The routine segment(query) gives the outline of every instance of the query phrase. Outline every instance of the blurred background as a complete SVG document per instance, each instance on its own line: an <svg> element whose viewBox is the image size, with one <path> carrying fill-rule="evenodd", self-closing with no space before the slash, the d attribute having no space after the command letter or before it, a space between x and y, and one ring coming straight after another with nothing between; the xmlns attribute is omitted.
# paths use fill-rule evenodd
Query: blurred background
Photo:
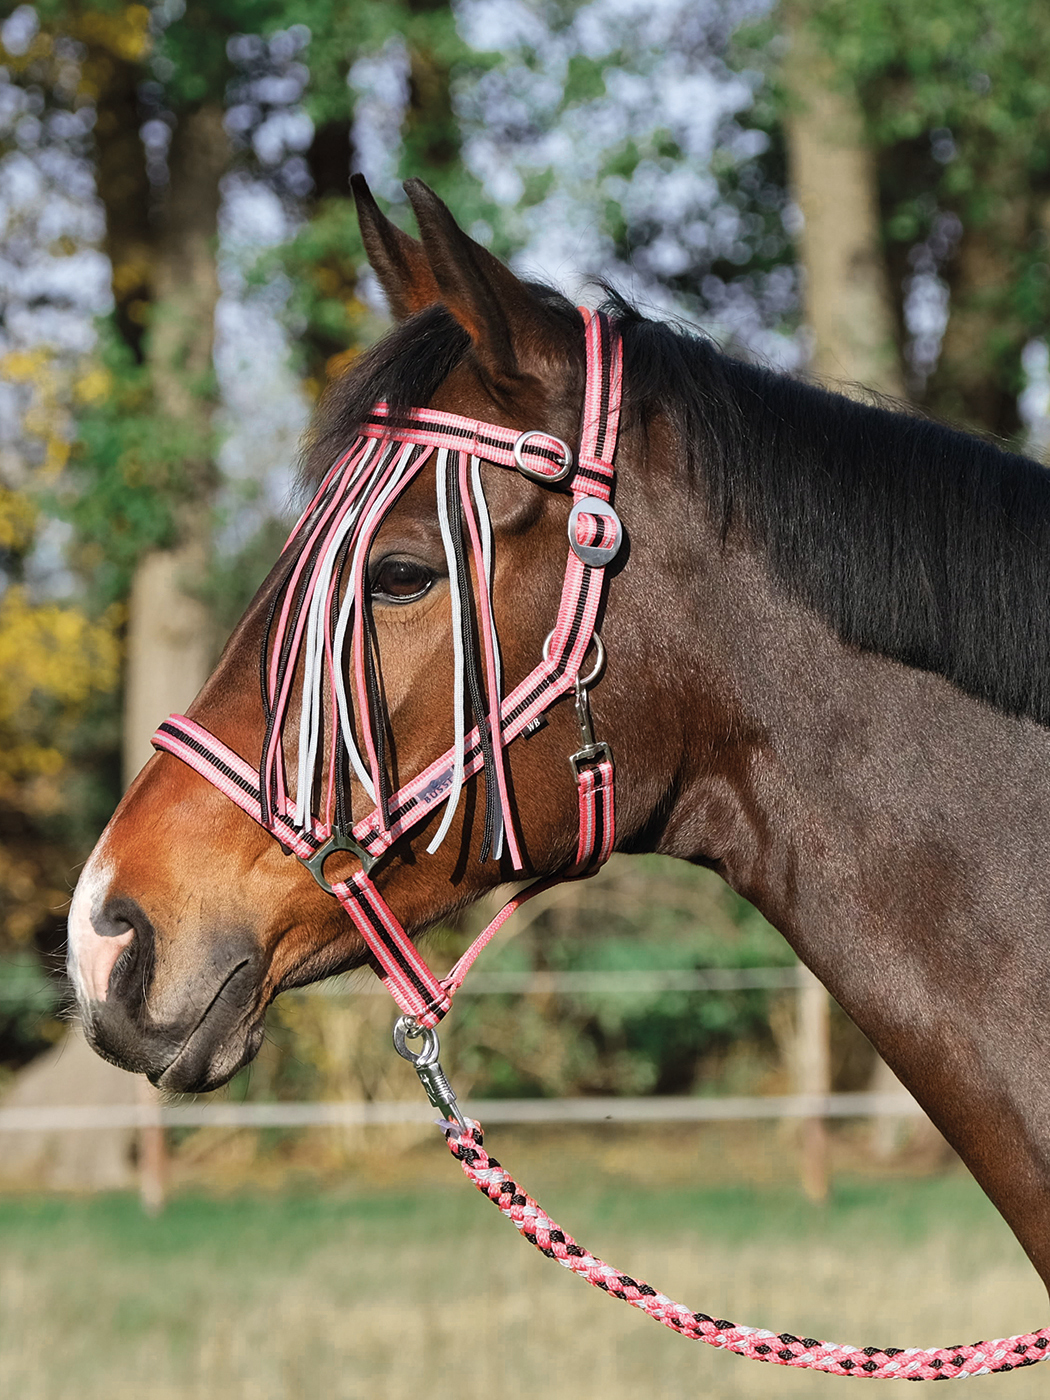
<svg viewBox="0 0 1050 1400"><path fill-rule="evenodd" d="M155 0L0 2L0 1188L0 1384L25 1398L138 1396L145 1367L155 1396L399 1395L610 1396L707 1382L721 1396L815 1395L825 1381L691 1350L535 1260L457 1178L422 1110L414 1076L389 1050L390 1004L358 977L280 999L258 1062L209 1102L170 1104L90 1054L71 1025L63 971L65 914L77 871L166 714L186 707L278 550L296 509L296 446L318 396L389 323L364 261L347 182L360 169L394 219L411 228L400 180L421 175L467 230L513 266L594 305L602 276L650 314L700 327L732 352L863 395L885 394L1043 457L1050 443L1050 11L1038 0L796 0ZM1046 1302L1006 1230L866 1042L754 910L705 872L638 857L531 905L477 972L448 1029L446 1062L511 1168L595 1250L712 1314L864 1343L876 1331L903 1345L1032 1327ZM434 935L434 961L457 955L474 917ZM1036 1393L1032 1372L1008 1380L1014 1398Z"/></svg>

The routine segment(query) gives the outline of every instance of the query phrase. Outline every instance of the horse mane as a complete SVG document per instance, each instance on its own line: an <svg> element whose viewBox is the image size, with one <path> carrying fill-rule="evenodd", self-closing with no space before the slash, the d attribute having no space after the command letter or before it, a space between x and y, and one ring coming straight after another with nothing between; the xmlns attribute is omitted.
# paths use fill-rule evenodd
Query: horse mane
<svg viewBox="0 0 1050 1400"><path fill-rule="evenodd" d="M622 322L626 401L645 416L661 410L675 422L691 477L705 489L712 513L723 534L739 524L765 556L772 574L790 594L822 616L844 642L943 676L967 693L1007 713L1050 724L1050 473L1039 464L974 436L908 412L861 403L792 377L727 357L706 339L645 320L618 297L607 308Z"/></svg>
<svg viewBox="0 0 1050 1400"><path fill-rule="evenodd" d="M1050 474L1036 462L916 414L854 401L797 378L734 359L698 334L646 319L608 288L604 309L618 321L624 342L624 414L646 421L662 413L675 424L689 478L703 490L719 531L744 530L787 592L822 616L843 642L943 676L964 691L1004 712L1050 724ZM306 446L303 476L316 483L378 398L400 409L425 404L468 350L467 335L442 306L434 306L396 328L327 391ZM529 286L558 317L577 316L570 302L548 287Z"/></svg>

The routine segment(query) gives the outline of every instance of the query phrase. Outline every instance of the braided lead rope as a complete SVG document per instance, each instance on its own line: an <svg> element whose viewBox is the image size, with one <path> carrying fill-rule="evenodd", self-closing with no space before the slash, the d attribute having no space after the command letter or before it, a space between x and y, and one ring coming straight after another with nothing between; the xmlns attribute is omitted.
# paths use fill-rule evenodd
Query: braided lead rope
<svg viewBox="0 0 1050 1400"><path fill-rule="evenodd" d="M759 1361L820 1371L847 1377L879 1379L942 1380L1017 1369L1045 1360L1050 1352L1050 1327L1015 1337L933 1349L848 1346L742 1326L692 1310L666 1297L648 1285L616 1270L588 1252L552 1220L495 1159L485 1153L481 1125L468 1120L469 1134L465 1135L457 1126L442 1124L451 1153L459 1161L466 1176L539 1251L603 1291L626 1302L685 1337Z"/></svg>

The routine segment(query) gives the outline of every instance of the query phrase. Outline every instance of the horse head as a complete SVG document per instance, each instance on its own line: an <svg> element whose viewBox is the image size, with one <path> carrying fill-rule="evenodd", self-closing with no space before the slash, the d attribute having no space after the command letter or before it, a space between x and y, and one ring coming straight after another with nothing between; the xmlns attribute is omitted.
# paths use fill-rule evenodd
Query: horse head
<svg viewBox="0 0 1050 1400"><path fill-rule="evenodd" d="M459 743L459 760L415 796L431 809L387 841L373 878L410 939L498 884L570 869L580 840L578 793L569 759L582 745L572 676L563 675L515 742L492 747L494 690L506 697L540 666L565 588L567 531L573 499L563 481L528 468L529 447L560 440L578 455L587 376L582 315L560 296L522 281L458 228L447 208L419 181L407 185L420 228L419 242L394 227L358 180L356 190L366 250L400 324L328 391L307 441L305 474L316 500L227 644L217 668L187 714L192 733L207 733L257 774L271 818L284 803L301 830L324 808L321 836L376 809L378 829L391 832L390 798ZM324 860L320 883L290 848L300 838L266 829L172 751L153 756L130 787L82 873L70 915L69 963L87 1035L101 1054L169 1089L198 1090L218 1086L255 1054L262 1040L265 1008L279 991L361 965L368 954L359 930L325 887L359 868L346 846ZM597 607L608 660L592 694L593 725L614 741L620 782L618 844L637 844L677 773L683 720L657 683L638 707L636 681L672 664L660 629L646 622L654 610L675 607L675 540L683 526L667 494L644 488L638 468L666 428L638 419L625 422L617 460L632 463L616 501L631 529L609 574L633 554ZM484 441L455 456L396 440L360 436L380 400L392 425L408 410L426 409L506 430L521 471L485 460ZM330 557L315 622L327 638L329 679L314 685L326 661L295 633L309 571L320 568L315 524L324 518ZM373 494L353 529L336 539L336 512L367 477ZM476 772L463 763L463 731L472 726L490 741ZM356 619L339 631L342 605L358 569ZM596 651L587 635L581 654L592 669ZM397 469L398 489L384 497L384 481Z"/></svg>

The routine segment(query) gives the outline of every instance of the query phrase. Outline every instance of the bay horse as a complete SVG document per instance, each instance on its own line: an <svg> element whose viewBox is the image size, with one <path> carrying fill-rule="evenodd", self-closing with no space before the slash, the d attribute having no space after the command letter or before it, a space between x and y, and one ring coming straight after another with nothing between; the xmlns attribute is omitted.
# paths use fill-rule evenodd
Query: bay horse
<svg viewBox="0 0 1050 1400"><path fill-rule="evenodd" d="M775 925L882 1054L966 1162L1050 1285L1050 867L1050 477L1037 463L921 417L858 402L725 355L706 339L646 320L615 297L604 310L623 357L615 506L625 532L596 616L608 660L590 695L594 728L616 755L615 849L659 852L713 868ZM88 1038L102 1055L172 1091L212 1090L257 1053L266 1006L280 991L362 965L370 956L357 923L325 889L368 863L361 845L338 846L320 880L265 828L173 752L160 751L131 785L80 877L69 920L70 971ZM323 783L329 735L342 767L328 770L328 799L353 820L377 802L388 822L390 794L462 739L464 705L485 733L484 700L463 701L464 674L490 687L496 656L509 688L538 666L564 583L569 486L490 462L480 447L472 460L490 524L488 594L460 517L436 496L442 453L419 449L416 476L379 517L364 560L356 641L327 659L336 672L357 665L378 724L354 706L341 739L340 677L297 741L290 728L305 708L310 658L288 662L284 742L294 766L303 743L313 744L288 796ZM326 392L304 452L305 480L320 491L345 459L382 402L392 422L416 410L498 426L517 441L542 435L579 453L582 404L590 382L580 313L553 290L521 280L461 230L444 204L418 180L406 185L420 227L418 242L385 218L359 180L356 189L365 247L399 324ZM525 735L473 771L460 768L458 797L391 842L374 881L410 939L510 878L554 876L573 867L579 836L578 795L567 758L580 744L571 688L564 688ZM260 773L274 749L263 693L302 535L260 588L188 718ZM330 578L325 604L336 617L351 565ZM346 762L348 747L371 754L371 768ZM476 657L455 647L455 614Z"/></svg>

